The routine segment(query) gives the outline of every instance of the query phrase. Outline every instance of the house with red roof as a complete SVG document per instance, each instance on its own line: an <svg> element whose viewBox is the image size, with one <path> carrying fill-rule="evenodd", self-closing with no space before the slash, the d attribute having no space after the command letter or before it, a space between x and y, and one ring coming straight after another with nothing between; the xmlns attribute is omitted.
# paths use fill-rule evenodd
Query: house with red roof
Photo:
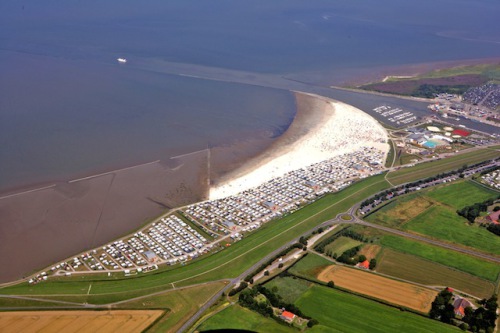
<svg viewBox="0 0 500 333"><path fill-rule="evenodd" d="M499 211L493 212L485 218L493 223L499 223L500 213L500 209Z"/></svg>
<svg viewBox="0 0 500 333"><path fill-rule="evenodd" d="M467 131L462 129L456 129L452 131L452 135L458 135L464 137L471 135L469 134L471 133Z"/></svg>
<svg viewBox="0 0 500 333"><path fill-rule="evenodd" d="M364 261L357 264L357 266L358 268L367 269L368 271L369 267L369 261L367 260Z"/></svg>
<svg viewBox="0 0 500 333"><path fill-rule="evenodd" d="M453 304L454 310L455 315L462 317L466 316L465 315L465 308L470 307L472 307L472 304L467 300L458 296L455 299Z"/></svg>
<svg viewBox="0 0 500 333"><path fill-rule="evenodd" d="M281 319L288 322L292 322L296 316L296 315L290 312L285 310L285 312L284 310L280 316Z"/></svg>

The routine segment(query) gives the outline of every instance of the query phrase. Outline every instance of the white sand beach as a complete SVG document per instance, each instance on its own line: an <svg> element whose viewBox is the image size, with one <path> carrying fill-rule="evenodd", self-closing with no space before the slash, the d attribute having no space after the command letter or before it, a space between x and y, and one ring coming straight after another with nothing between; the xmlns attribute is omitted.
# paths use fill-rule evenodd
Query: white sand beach
<svg viewBox="0 0 500 333"><path fill-rule="evenodd" d="M387 143L387 132L375 119L355 107L330 99L310 94L296 93L297 103L297 114L288 130L268 149L262 154L239 169L227 175L210 188L210 200L223 198L260 185L274 178L282 176L288 172L302 168L312 164L320 162L342 154L352 152L362 147L375 147L387 154L389 147Z"/></svg>

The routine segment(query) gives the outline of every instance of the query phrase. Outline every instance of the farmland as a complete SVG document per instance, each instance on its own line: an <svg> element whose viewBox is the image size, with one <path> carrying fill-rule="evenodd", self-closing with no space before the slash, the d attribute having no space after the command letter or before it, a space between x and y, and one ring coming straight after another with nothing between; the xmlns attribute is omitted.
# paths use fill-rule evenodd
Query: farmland
<svg viewBox="0 0 500 333"><path fill-rule="evenodd" d="M426 192L425 195L441 203L449 206L455 209L459 209L477 202L481 202L488 199L497 197L500 193L486 188L476 183L469 181L462 181L432 189Z"/></svg>
<svg viewBox="0 0 500 333"><path fill-rule="evenodd" d="M280 324L274 320L263 316L255 312L237 305L231 305L208 319L199 326L197 330L202 332L211 330L232 329L246 330L254 332L274 332L278 333L293 332L298 332L294 329Z"/></svg>
<svg viewBox="0 0 500 333"><path fill-rule="evenodd" d="M384 235L380 240L380 244L385 247L391 248L400 252L413 255L462 271L490 281L496 281L500 272L500 266L488 261L480 259L439 247L400 237L391 235Z"/></svg>
<svg viewBox="0 0 500 333"><path fill-rule="evenodd" d="M411 231L453 243L462 245L480 250L484 252L500 255L500 237L476 225L469 225L465 219L457 215L454 211L442 206L434 206L405 225L403 229Z"/></svg>
<svg viewBox="0 0 500 333"><path fill-rule="evenodd" d="M431 286L448 286L453 288L480 298L488 298L493 294L495 286L492 282L451 268L440 264L411 255L395 251L387 248L382 251L377 268L377 272Z"/></svg>
<svg viewBox="0 0 500 333"><path fill-rule="evenodd" d="M443 185L432 189L399 198L366 217L367 221L424 235L457 244L477 249L484 252L500 255L500 238L483 228L467 223L467 220L457 214L456 210L468 205L497 197L498 193L470 181L460 181L455 183Z"/></svg>
<svg viewBox="0 0 500 333"><path fill-rule="evenodd" d="M295 275L305 277L311 279L316 279L316 276L325 268L332 264L333 262L323 257L313 253L309 253L309 254L296 263L296 264L289 269L289 272Z"/></svg>
<svg viewBox="0 0 500 333"><path fill-rule="evenodd" d="M412 333L413 332L460 332L457 328L443 324L409 312L405 312L376 302L330 288L318 285L314 285L305 292L302 296L295 304L307 315L317 319L319 321L319 325L313 327L309 332L348 332L352 333L371 332L397 333L402 332Z"/></svg>
<svg viewBox="0 0 500 333"><path fill-rule="evenodd" d="M92 332L100 331L125 333L130 332L141 332L154 322L164 312L159 310L115 310L111 311L76 311L10 312L0 312L0 331L5 333L32 332L39 332L54 333L63 331L68 333L75 332Z"/></svg>
<svg viewBox="0 0 500 333"><path fill-rule="evenodd" d="M434 290L394 280L361 270L342 266L333 265L326 268L316 277L322 282L334 281L335 285L355 292L388 302L392 304L398 305L421 312L429 312L431 304L438 293Z"/></svg>
<svg viewBox="0 0 500 333"><path fill-rule="evenodd" d="M325 253L335 253L339 255L340 255L345 251L362 244L362 242L354 240L350 238L341 236L333 242L325 247Z"/></svg>

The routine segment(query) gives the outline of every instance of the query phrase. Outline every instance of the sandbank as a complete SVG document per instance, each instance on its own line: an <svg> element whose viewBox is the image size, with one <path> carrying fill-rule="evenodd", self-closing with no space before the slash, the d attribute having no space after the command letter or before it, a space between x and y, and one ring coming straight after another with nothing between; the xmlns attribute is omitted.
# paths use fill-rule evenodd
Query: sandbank
<svg viewBox="0 0 500 333"><path fill-rule="evenodd" d="M209 196L211 200L218 199L237 194L250 188L258 186L272 179L280 177L289 172L323 161L327 160L339 155L355 151L363 147L375 147L387 154L389 147L387 143L387 132L375 119L362 111L350 105L320 96L302 93L296 93L297 107L297 114L288 130L265 151L259 156L248 162L243 166L221 178L218 182L211 187Z"/></svg>

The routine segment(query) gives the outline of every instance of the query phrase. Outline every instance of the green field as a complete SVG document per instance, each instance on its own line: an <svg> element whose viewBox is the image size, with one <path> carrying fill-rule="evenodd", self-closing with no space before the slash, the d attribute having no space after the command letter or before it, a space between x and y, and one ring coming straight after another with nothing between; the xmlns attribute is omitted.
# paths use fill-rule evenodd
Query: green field
<svg viewBox="0 0 500 333"><path fill-rule="evenodd" d="M426 190L404 196L393 201L366 217L365 219L370 222L425 235L455 244L459 244L485 252L500 255L500 238L487 230L476 225L469 225L466 219L457 214L456 210L471 204L498 197L499 193L486 188L471 181L459 181L451 184L445 184Z"/></svg>
<svg viewBox="0 0 500 333"><path fill-rule="evenodd" d="M272 280L265 284L265 287L272 290L275 286L277 289L277 293L282 297L285 302L289 303L293 303L310 287L312 283L301 279L290 277L279 278L279 277Z"/></svg>
<svg viewBox="0 0 500 333"><path fill-rule="evenodd" d="M433 176L440 173L460 168L465 164L472 164L500 157L500 152L486 148L460 154L454 156L439 160L424 163L420 163L410 168L404 168L390 173L386 176L390 182L395 185L401 184Z"/></svg>
<svg viewBox="0 0 500 333"><path fill-rule="evenodd" d="M314 203L286 217L269 223L257 232L236 243L229 248L184 266L175 266L162 271L149 273L133 278L125 278L121 276L115 276L112 280L98 278L94 281L92 276L65 278L47 281L34 286L23 283L13 286L0 289L0 293L5 294L62 295L65 301L85 302L99 304L106 304L160 291L171 288L173 283L176 287L211 281L238 276L261 258L280 246L325 221L348 209L362 198L369 196L389 186L381 174L359 182L339 192L325 196ZM91 285L91 293L86 295Z"/></svg>
<svg viewBox="0 0 500 333"><path fill-rule="evenodd" d="M499 237L485 229L476 225L469 225L466 219L457 215L456 212L442 206L434 206L404 225L403 229L411 231L456 244L460 244L469 247L477 249L481 251L493 254L500 255L500 237Z"/></svg>
<svg viewBox="0 0 500 333"><path fill-rule="evenodd" d="M478 184L471 181L462 181L443 186L437 187L425 192L425 195L439 202L450 206L456 210L479 202L498 197L500 193L493 190L490 190Z"/></svg>
<svg viewBox="0 0 500 333"><path fill-rule="evenodd" d="M345 251L357 246L363 244L362 242L346 237L341 236L333 242L325 247L325 253L330 253L334 254L335 253L339 256Z"/></svg>
<svg viewBox="0 0 500 333"><path fill-rule="evenodd" d="M386 333L395 332L403 332L407 333L416 332L460 332L457 328L412 313L399 310L379 303L323 286L315 285L306 291L296 304L305 314L319 320L319 325L313 327L309 332L347 332L351 333L362 332L382 332Z"/></svg>
<svg viewBox="0 0 500 333"><path fill-rule="evenodd" d="M408 239L401 237L390 235L384 235L380 240L381 245L395 250L401 252L413 255L465 272L490 281L496 281L500 272L500 265L450 250Z"/></svg>
<svg viewBox="0 0 500 333"><path fill-rule="evenodd" d="M385 274L399 278L431 286L448 286L453 288L480 298L488 298L493 294L495 287L494 283L431 261L420 258L416 256L399 252L386 248L382 252L377 265L376 271Z"/></svg>
<svg viewBox="0 0 500 333"><path fill-rule="evenodd" d="M303 258L294 265L289 270L290 273L295 275L300 276L311 279L316 279L317 274L319 274L324 268L333 264L333 262L319 255L313 253L309 253L306 257Z"/></svg>
<svg viewBox="0 0 500 333"><path fill-rule="evenodd" d="M296 329L283 325L272 319L263 316L250 310L237 305L232 305L213 316L208 319L199 326L196 330L202 332L211 330L234 329L246 330L256 332L274 332L278 333L293 332L297 332Z"/></svg>

